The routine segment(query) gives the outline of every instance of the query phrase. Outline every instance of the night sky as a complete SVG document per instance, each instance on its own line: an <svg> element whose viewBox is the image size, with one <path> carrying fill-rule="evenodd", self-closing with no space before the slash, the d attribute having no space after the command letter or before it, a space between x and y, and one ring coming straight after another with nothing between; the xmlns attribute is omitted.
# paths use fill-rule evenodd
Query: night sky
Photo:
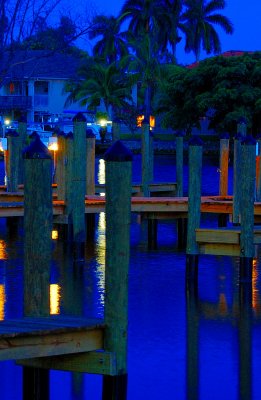
<svg viewBox="0 0 261 400"><path fill-rule="evenodd" d="M233 50L261 50L261 0L227 0L227 7L221 12L230 19L234 26L234 31L233 35L226 35L222 30L218 30L221 39L222 51ZM93 0L86 2L86 0L76 0L78 5L77 10L87 13L94 10L99 14L114 15L118 14L125 0ZM186 54L183 49L184 47L184 42L181 42L177 48L177 54L178 62L186 64L189 63L194 62L194 54ZM205 58L205 56L202 52L201 58ZM74 11L75 9L75 2L74 4Z"/></svg>

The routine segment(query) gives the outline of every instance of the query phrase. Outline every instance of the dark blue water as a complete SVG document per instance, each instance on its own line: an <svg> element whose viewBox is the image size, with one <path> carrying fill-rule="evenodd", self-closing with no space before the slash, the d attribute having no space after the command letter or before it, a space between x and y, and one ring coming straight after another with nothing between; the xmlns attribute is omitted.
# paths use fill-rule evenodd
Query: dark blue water
<svg viewBox="0 0 261 400"><path fill-rule="evenodd" d="M133 215L131 229L131 252L129 281L128 400L184 400L188 399L219 400L251 399L251 390L246 378L251 376L252 400L261 399L261 383L258 375L261 368L260 279L260 252L254 264L252 305L248 310L243 309L240 302L238 278L239 262L238 258L207 256L200 256L198 293L187 299L185 287L185 254L176 247L176 222L159 222L158 250L148 250L140 245L140 227L137 216ZM105 235L104 214L100 214L97 220L95 243L86 245L85 265L75 268L61 241L53 239L53 257L51 275L51 309L53 313L103 316L104 285ZM22 312L23 268L23 232L21 227L16 235L9 237L4 218L0 220L0 319L20 316ZM74 400L101 400L102 377L94 375L51 371L51 399ZM22 400L22 369L12 362L0 362L1 381L0 400ZM171 156L155 156L155 181L175 182L175 159ZM207 159L203 171L202 185L204 194L218 194L218 164ZM134 181L140 181L141 161L139 156L135 156L133 167ZM97 180L103 180L103 162L97 159ZM240 396L240 381L246 391L248 398ZM203 223L216 224L215 217L207 217ZM252 358L251 363L247 359L246 354L250 350ZM232 179L230 170L230 192Z"/></svg>

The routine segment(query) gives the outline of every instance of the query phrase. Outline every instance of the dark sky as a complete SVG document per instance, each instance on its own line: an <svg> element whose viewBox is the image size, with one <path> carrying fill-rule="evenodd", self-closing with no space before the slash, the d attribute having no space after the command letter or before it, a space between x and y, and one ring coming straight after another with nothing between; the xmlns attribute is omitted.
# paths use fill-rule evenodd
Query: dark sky
<svg viewBox="0 0 261 400"><path fill-rule="evenodd" d="M228 17L234 25L234 31L233 35L225 35L222 30L218 30L221 39L222 51L233 50L261 50L261 0L227 0L227 4L226 9L222 10L222 14ZM102 13L109 15L117 15L125 1L123 0L91 0L87 2L84 0L75 0L74 7L78 10L91 10L95 9L97 13L101 14ZM182 40L177 49L177 54L178 62L186 64L194 61L194 56L191 54L185 54ZM201 57L202 58L206 57L203 53ZM77 1L77 8L75 5Z"/></svg>

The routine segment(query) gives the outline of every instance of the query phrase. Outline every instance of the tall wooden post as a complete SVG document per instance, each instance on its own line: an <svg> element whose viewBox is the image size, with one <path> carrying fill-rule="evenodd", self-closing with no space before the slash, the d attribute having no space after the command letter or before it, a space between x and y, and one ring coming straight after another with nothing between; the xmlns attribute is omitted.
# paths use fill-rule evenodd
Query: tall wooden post
<svg viewBox="0 0 261 400"><path fill-rule="evenodd" d="M18 189L18 180L19 158L19 141L18 137L19 137L18 133L15 131L9 130L6 132L7 142L7 147L8 149L6 155L6 164L7 180L6 184L8 193L9 192L16 192Z"/></svg>
<svg viewBox="0 0 261 400"><path fill-rule="evenodd" d="M189 143L189 176L188 199L188 225L187 236L186 259L186 280L192 280L197 284L198 272L198 246L196 240L196 236L195 229L199 228L200 224L201 206L201 186L202 164L202 149L203 141L198 137L194 136Z"/></svg>
<svg viewBox="0 0 261 400"><path fill-rule="evenodd" d="M242 142L242 163L241 194L240 208L241 218L240 252L240 280L243 281L252 282L252 268L254 253L254 239L253 235L254 225L254 210L255 188L255 170L256 168L255 161L256 141L251 136L247 136Z"/></svg>
<svg viewBox="0 0 261 400"><path fill-rule="evenodd" d="M183 137L184 137L183 132L180 131L176 133L176 173L177 193L177 197L183 197L183 140L184 142Z"/></svg>
<svg viewBox="0 0 261 400"><path fill-rule="evenodd" d="M113 142L117 142L115 141L120 140L120 121L116 118L114 118L112 124L112 138Z"/></svg>
<svg viewBox="0 0 261 400"><path fill-rule="evenodd" d="M198 288L190 282L187 286L186 291L186 321L187 325L186 346L186 377L187 383L186 387L187 391L187 399L192 400L198 400L199 396L199 345L198 341L199 333L199 321L198 298Z"/></svg>
<svg viewBox="0 0 261 400"><path fill-rule="evenodd" d="M258 134L256 138L258 146L257 145L256 163L256 201L259 202L261 201L261 134Z"/></svg>
<svg viewBox="0 0 261 400"><path fill-rule="evenodd" d="M184 136L183 132L179 131L176 134L176 171L177 197L183 197L183 150L184 142L183 138ZM183 248L186 246L187 224L187 219L185 218L180 218L177 220L178 238L178 244L179 248Z"/></svg>
<svg viewBox="0 0 261 400"><path fill-rule="evenodd" d="M72 154L73 158L71 166L71 186L72 184L71 192L73 201L72 206L72 214L73 240L73 246L75 258L81 259L84 254L85 234L85 202L86 180L86 119L80 112L73 118L73 150Z"/></svg>
<svg viewBox="0 0 261 400"><path fill-rule="evenodd" d="M91 129L87 129L86 134L86 195L95 195L95 147L96 139ZM86 214L86 223L87 239L93 239L95 231L95 214L93 213L91 214Z"/></svg>
<svg viewBox="0 0 261 400"><path fill-rule="evenodd" d="M220 172L219 187L219 195L222 196L227 196L228 194L228 174L229 154L229 139L230 137L228 133L223 133L225 134L220 135L220 159L219 168Z"/></svg>
<svg viewBox="0 0 261 400"><path fill-rule="evenodd" d="M240 204L241 182L241 147L242 135L239 133L237 133L234 138L234 150L233 171L233 224L237 225L240 224Z"/></svg>
<svg viewBox="0 0 261 400"><path fill-rule="evenodd" d="M128 318L128 272L129 266L130 232L132 169L132 153L123 145L121 141L117 141L105 154L106 168L106 249L105 304L105 322L106 326L105 335L105 350L111 351L115 353L117 362L117 376L104 376L103 387L103 400L114 400L118 399L125 400L127 395L127 340Z"/></svg>
<svg viewBox="0 0 261 400"><path fill-rule="evenodd" d="M152 156L151 153L150 128L149 121L145 120L143 121L142 132L142 190L143 196L149 196L149 184L151 181L151 164L152 166L151 159Z"/></svg>
<svg viewBox="0 0 261 400"><path fill-rule="evenodd" d="M50 308L49 303L49 280L51 256L51 241L52 219L53 215L52 211L51 166L51 155L38 136L23 152L25 171L24 204L24 315L32 317L48 316ZM24 400L47 400L49 397L49 375L48 370L43 370L36 368L24 367L24 383L23 396Z"/></svg>
<svg viewBox="0 0 261 400"><path fill-rule="evenodd" d="M86 194L89 195L94 195L95 193L95 144L96 140L94 135L91 129L87 129L86 134Z"/></svg>
<svg viewBox="0 0 261 400"><path fill-rule="evenodd" d="M18 123L19 143L19 148L18 152L19 156L19 164L18 173L19 175L18 180L18 184L23 184L24 182L24 161L22 156L22 152L23 150L26 146L28 137L27 134L27 120L25 116L23 116L19 119Z"/></svg>
<svg viewBox="0 0 261 400"><path fill-rule="evenodd" d="M242 137L245 137L247 134L247 123L246 118L242 117L240 117L237 124L237 132L241 134Z"/></svg>
<svg viewBox="0 0 261 400"><path fill-rule="evenodd" d="M238 324L239 337L239 399L244 400L252 399L252 289L251 285L246 284L241 282L239 285L239 326Z"/></svg>
<svg viewBox="0 0 261 400"><path fill-rule="evenodd" d="M220 156L219 169L220 173L219 186L219 195L222 196L227 196L228 194L228 176L229 154L229 139L230 137L228 133L223 133L220 137ZM220 214L218 217L218 224L221 228L222 227L227 225L227 215L225 214Z"/></svg>
<svg viewBox="0 0 261 400"><path fill-rule="evenodd" d="M57 190L57 198L60 200L65 200L65 164L67 160L66 161L65 145L66 141L64 132L60 131L57 136L58 151L57 152L56 176Z"/></svg>

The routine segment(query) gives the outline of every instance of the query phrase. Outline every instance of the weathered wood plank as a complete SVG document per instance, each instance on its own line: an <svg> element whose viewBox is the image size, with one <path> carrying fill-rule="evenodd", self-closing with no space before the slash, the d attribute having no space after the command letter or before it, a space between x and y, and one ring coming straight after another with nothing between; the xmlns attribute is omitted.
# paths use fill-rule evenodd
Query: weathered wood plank
<svg viewBox="0 0 261 400"><path fill-rule="evenodd" d="M217 243L205 243L199 245L199 252L200 254L211 255L215 255L234 256L240 256L240 245L233 244Z"/></svg>
<svg viewBox="0 0 261 400"><path fill-rule="evenodd" d="M0 322L0 360L29 358L36 357L43 357L64 354L77 353L95 350L103 348L103 331L105 326L102 320L89 319L69 317L53 317L47 318L27 318L4 321Z"/></svg>
<svg viewBox="0 0 261 400"><path fill-rule="evenodd" d="M56 370L59 370L75 372L84 372L88 373L105 375L109 375L113 376L117 374L116 365L116 360L115 353L111 352L103 351L89 351L91 352L83 353L66 355L51 357L45 357L21 360L16 363L20 365L26 366Z"/></svg>

